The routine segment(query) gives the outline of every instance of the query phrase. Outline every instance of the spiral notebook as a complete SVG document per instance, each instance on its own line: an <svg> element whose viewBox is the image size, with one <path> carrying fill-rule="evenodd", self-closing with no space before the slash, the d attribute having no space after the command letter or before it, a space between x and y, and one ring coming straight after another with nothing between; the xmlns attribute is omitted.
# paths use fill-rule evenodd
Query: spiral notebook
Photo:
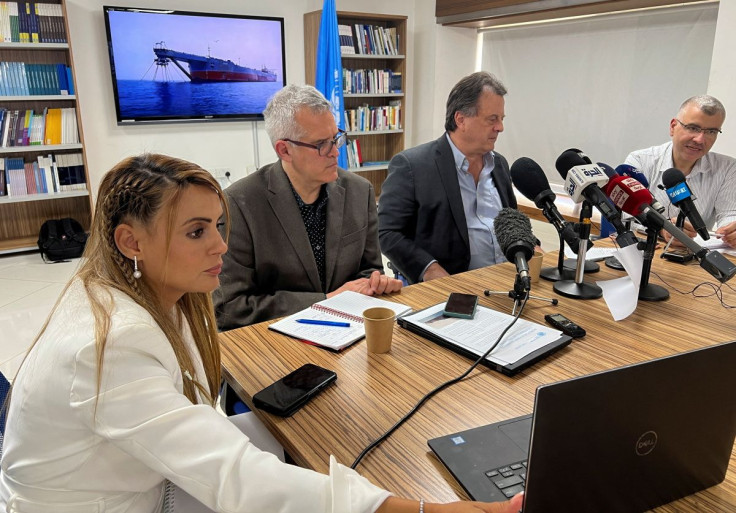
<svg viewBox="0 0 736 513"><path fill-rule="evenodd" d="M284 318L269 325L269 329L297 338L309 343L325 347L334 350L340 350L362 339L365 335L362 316L364 310L375 307L384 307L392 309L396 313L397 317L412 310L410 306L373 297L350 291L346 291L317 303L308 308ZM308 324L299 323L296 319L304 319L318 321L347 322L350 326L344 327Z"/></svg>

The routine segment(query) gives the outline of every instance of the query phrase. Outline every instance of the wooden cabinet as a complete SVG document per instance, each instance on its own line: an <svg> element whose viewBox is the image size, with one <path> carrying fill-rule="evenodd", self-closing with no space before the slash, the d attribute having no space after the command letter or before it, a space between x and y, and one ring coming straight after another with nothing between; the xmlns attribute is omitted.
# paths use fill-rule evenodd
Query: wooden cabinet
<svg viewBox="0 0 736 513"><path fill-rule="evenodd" d="M39 156L82 154L84 181L86 188L63 191L56 194L38 193L25 195L21 194L0 196L0 254L37 249L38 232L45 219L71 217L79 221L85 230L89 229L91 218L91 204L88 175L77 98L76 94L39 94L38 83L34 94L15 94L0 96L0 107L9 111L24 111L32 109L36 113L43 113L44 109L75 108L79 142L47 145L45 140L40 143L16 146L9 145L0 147L0 159L22 158L24 162L35 162ZM0 37L0 62L23 63L34 65L51 65L62 64L70 67L74 76L71 50L69 42L3 42ZM46 39L66 39L68 28L64 0L45 0L44 5L54 4L56 11L41 13L51 18L42 20L37 17L30 30L53 32L54 36ZM55 22L55 27L49 26ZM76 79L71 81L76 85ZM2 80L8 79L3 75Z"/></svg>
<svg viewBox="0 0 736 513"><path fill-rule="evenodd" d="M390 159L405 148L406 108L407 99L406 88L406 66L407 16L337 11L338 25L350 26L353 39L356 43L356 52L359 52L357 41L359 27L378 27L394 35L389 47L393 45L396 53L348 53L342 52L342 67L350 71L363 70L384 72L394 77L394 87L389 87L389 92L379 92L375 89L361 93L344 93L345 110L361 108L379 108L398 105L400 112L400 127L377 130L349 130L348 134L349 140L358 139L363 164L359 167L351 167L350 170L361 174L373 184L377 195L381 193L381 186L387 174L387 164ZM321 10L304 14L305 44L305 66L307 83L314 84Z"/></svg>

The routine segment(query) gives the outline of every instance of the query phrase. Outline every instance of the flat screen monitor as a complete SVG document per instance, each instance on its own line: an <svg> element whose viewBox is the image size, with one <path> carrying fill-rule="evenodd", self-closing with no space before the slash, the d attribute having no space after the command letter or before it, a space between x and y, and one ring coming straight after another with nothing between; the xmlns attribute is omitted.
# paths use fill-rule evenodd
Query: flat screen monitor
<svg viewBox="0 0 736 513"><path fill-rule="evenodd" d="M285 85L284 18L104 6L104 11L112 79L118 124L228 120L260 120L269 98Z"/></svg>

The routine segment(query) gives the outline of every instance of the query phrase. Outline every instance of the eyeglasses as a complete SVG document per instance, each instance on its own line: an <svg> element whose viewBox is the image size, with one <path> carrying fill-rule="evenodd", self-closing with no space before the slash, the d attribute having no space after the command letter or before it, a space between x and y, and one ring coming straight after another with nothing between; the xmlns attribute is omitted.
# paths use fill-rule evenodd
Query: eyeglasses
<svg viewBox="0 0 736 513"><path fill-rule="evenodd" d="M717 135L722 133L721 129L713 128L701 128L700 126L691 124L685 124L679 120L680 119L675 118L678 123L689 133L694 135L698 135L702 133L707 137L715 138Z"/></svg>
<svg viewBox="0 0 736 513"><path fill-rule="evenodd" d="M345 145L347 140L347 134L343 129L338 129L338 133L331 139L315 145L289 139L283 139L283 140L299 146L317 149L319 156L328 156L334 147L339 149Z"/></svg>

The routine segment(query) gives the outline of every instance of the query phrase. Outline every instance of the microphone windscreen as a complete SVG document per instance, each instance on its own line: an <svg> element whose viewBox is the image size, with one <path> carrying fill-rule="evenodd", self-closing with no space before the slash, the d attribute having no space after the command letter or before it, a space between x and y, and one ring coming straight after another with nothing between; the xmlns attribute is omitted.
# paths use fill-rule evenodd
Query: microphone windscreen
<svg viewBox="0 0 736 513"><path fill-rule="evenodd" d="M647 177L636 168L633 166L625 164L622 164L616 167L616 171L619 175L631 177L636 179L643 185L648 188L649 184Z"/></svg>
<svg viewBox="0 0 736 513"><path fill-rule="evenodd" d="M556 168L562 177L566 179L569 170L573 167L583 165L590 163L589 158L587 163L580 155L580 151L575 149L570 149L563 152L558 158L555 163Z"/></svg>
<svg viewBox="0 0 736 513"><path fill-rule="evenodd" d="M603 170L606 175L607 175L609 179L617 175L617 174L614 168L607 164L602 162L597 162L596 165Z"/></svg>
<svg viewBox="0 0 736 513"><path fill-rule="evenodd" d="M635 179L630 177L622 177L618 176L611 179L606 189L606 193L615 205L623 211L634 216L638 216L647 206L651 206L654 199L648 189Z"/></svg>
<svg viewBox="0 0 736 513"><path fill-rule="evenodd" d="M662 180L663 185L668 189L673 187L678 184L686 181L684 174L679 169L673 168L669 168L663 173Z"/></svg>
<svg viewBox="0 0 736 513"><path fill-rule="evenodd" d="M512 165L510 169L510 173L513 184L525 197L533 201L542 192L550 189L550 185L548 180L541 167L533 160L527 157L523 157L516 160Z"/></svg>
<svg viewBox="0 0 736 513"><path fill-rule="evenodd" d="M536 243L536 239L533 234L529 218L524 214L515 209L509 207L505 207L499 212L494 221L494 232L503 253L509 261L513 261L514 255L517 251L523 251L526 261L532 257Z"/></svg>

